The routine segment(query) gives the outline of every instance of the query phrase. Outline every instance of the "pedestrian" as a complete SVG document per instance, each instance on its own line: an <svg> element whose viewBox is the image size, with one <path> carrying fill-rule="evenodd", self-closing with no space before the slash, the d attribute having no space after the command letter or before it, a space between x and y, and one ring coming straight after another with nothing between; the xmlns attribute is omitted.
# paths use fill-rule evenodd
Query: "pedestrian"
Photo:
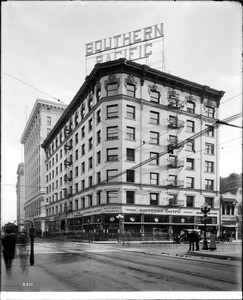
<svg viewBox="0 0 243 300"><path fill-rule="evenodd" d="M216 249L216 235L214 231L212 229L210 236L210 242L209 247L210 251L215 251Z"/></svg>
<svg viewBox="0 0 243 300"><path fill-rule="evenodd" d="M191 232L189 232L187 233L189 242L189 251L194 251L194 235L192 230Z"/></svg>
<svg viewBox="0 0 243 300"><path fill-rule="evenodd" d="M195 247L196 247L195 251L199 251L199 243L200 239L199 234L198 232L193 232L194 234Z"/></svg>
<svg viewBox="0 0 243 300"><path fill-rule="evenodd" d="M23 231L19 236L18 245L19 255L21 266L22 272L28 271L27 265L28 259L29 254L28 253L27 245L28 243L26 234Z"/></svg>
<svg viewBox="0 0 243 300"><path fill-rule="evenodd" d="M12 261L13 260L15 256L16 244L16 237L11 227L5 229L5 233L3 238L2 239L2 248L3 256L7 273L9 274L11 273Z"/></svg>
<svg viewBox="0 0 243 300"><path fill-rule="evenodd" d="M90 242L88 243L93 242L93 235L91 229L88 234L89 241Z"/></svg>

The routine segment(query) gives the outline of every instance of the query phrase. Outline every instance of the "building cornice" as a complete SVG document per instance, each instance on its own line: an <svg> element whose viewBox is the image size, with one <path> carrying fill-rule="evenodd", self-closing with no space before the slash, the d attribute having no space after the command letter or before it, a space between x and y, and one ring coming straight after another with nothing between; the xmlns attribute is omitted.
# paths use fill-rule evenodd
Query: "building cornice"
<svg viewBox="0 0 243 300"><path fill-rule="evenodd" d="M25 127L20 140L21 143L24 144L28 133L38 112L40 106L47 106L51 108L60 109L66 109L68 105L66 104L53 102L53 101L46 100L38 98L37 98L31 112Z"/></svg>

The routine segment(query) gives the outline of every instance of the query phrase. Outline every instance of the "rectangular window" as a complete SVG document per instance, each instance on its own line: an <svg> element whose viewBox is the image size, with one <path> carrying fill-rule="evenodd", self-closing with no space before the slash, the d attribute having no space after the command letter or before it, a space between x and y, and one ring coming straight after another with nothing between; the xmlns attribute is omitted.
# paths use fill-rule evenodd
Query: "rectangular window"
<svg viewBox="0 0 243 300"><path fill-rule="evenodd" d="M82 144L81 149L81 154L84 155L85 155L85 144Z"/></svg>
<svg viewBox="0 0 243 300"><path fill-rule="evenodd" d="M135 180L135 171L133 170L126 170L126 181L128 182L132 182L132 184Z"/></svg>
<svg viewBox="0 0 243 300"><path fill-rule="evenodd" d="M97 133L97 144L101 143L101 131L100 129Z"/></svg>
<svg viewBox="0 0 243 300"><path fill-rule="evenodd" d="M47 126L51 126L51 117L49 116L47 116Z"/></svg>
<svg viewBox="0 0 243 300"><path fill-rule="evenodd" d="M194 207L194 196L186 196L186 206L189 207Z"/></svg>
<svg viewBox="0 0 243 300"><path fill-rule="evenodd" d="M108 149L107 150L107 161L118 161L118 148L110 148Z"/></svg>
<svg viewBox="0 0 243 300"><path fill-rule="evenodd" d="M172 206L176 206L178 201L177 200L177 195L173 194L169 194L169 205Z"/></svg>
<svg viewBox="0 0 243 300"><path fill-rule="evenodd" d="M89 124L89 131L91 131L93 127L93 119L92 118L88 120L90 121L88 122Z"/></svg>
<svg viewBox="0 0 243 300"><path fill-rule="evenodd" d="M78 193L78 183L76 183L75 186L75 193Z"/></svg>
<svg viewBox="0 0 243 300"><path fill-rule="evenodd" d="M205 190L214 190L214 181L209 179L205 179Z"/></svg>
<svg viewBox="0 0 243 300"><path fill-rule="evenodd" d="M97 153L97 165L101 163L101 153L99 150Z"/></svg>
<svg viewBox="0 0 243 300"><path fill-rule="evenodd" d="M215 110L213 107L206 106L205 109L205 114L207 117L214 118Z"/></svg>
<svg viewBox="0 0 243 300"><path fill-rule="evenodd" d="M85 171L85 162L82 162L81 167L81 172L84 173Z"/></svg>
<svg viewBox="0 0 243 300"><path fill-rule="evenodd" d="M96 114L97 125L98 124L101 122L101 110L98 110Z"/></svg>
<svg viewBox="0 0 243 300"><path fill-rule="evenodd" d="M127 125L126 130L127 128L126 137L128 140L135 140L135 128L133 127L128 127Z"/></svg>
<svg viewBox="0 0 243 300"><path fill-rule="evenodd" d="M85 136L85 127L84 125L81 129L81 137L84 138Z"/></svg>
<svg viewBox="0 0 243 300"><path fill-rule="evenodd" d="M85 197L83 197L81 198L82 208L85 208Z"/></svg>
<svg viewBox="0 0 243 300"><path fill-rule="evenodd" d="M107 204L112 203L117 203L118 201L118 191L107 191Z"/></svg>
<svg viewBox="0 0 243 300"><path fill-rule="evenodd" d="M107 119L116 118L118 118L118 104L114 104L116 105L111 105L106 107L107 111Z"/></svg>
<svg viewBox="0 0 243 300"><path fill-rule="evenodd" d="M135 85L129 83L128 82L126 86L127 90L127 95L131 97L135 97Z"/></svg>
<svg viewBox="0 0 243 300"><path fill-rule="evenodd" d="M214 137L214 127L210 125L206 125L207 130L205 134L207 136Z"/></svg>
<svg viewBox="0 0 243 300"><path fill-rule="evenodd" d="M92 176L89 176L89 187L91 187L93 183L93 181Z"/></svg>
<svg viewBox="0 0 243 300"><path fill-rule="evenodd" d="M214 162L209 161L205 161L205 172L213 173L214 171Z"/></svg>
<svg viewBox="0 0 243 300"><path fill-rule="evenodd" d="M151 111L150 112L150 123L158 125L159 123L159 112Z"/></svg>
<svg viewBox="0 0 243 300"><path fill-rule="evenodd" d="M90 159L88 160L89 162L89 168L90 170L93 166L93 162L92 164L93 160L92 156L88 158Z"/></svg>
<svg viewBox="0 0 243 300"><path fill-rule="evenodd" d="M127 148L126 151L127 161L135 161L135 149Z"/></svg>
<svg viewBox="0 0 243 300"><path fill-rule="evenodd" d="M75 160L78 160L78 148L75 152Z"/></svg>
<svg viewBox="0 0 243 300"><path fill-rule="evenodd" d="M75 144L78 144L78 133L76 133L75 136Z"/></svg>
<svg viewBox="0 0 243 300"><path fill-rule="evenodd" d="M193 121L187 120L187 124L186 129L187 132L195 132L195 122Z"/></svg>
<svg viewBox="0 0 243 300"><path fill-rule="evenodd" d="M155 193L150 193L150 205L156 205L157 207L158 203L159 194Z"/></svg>
<svg viewBox="0 0 243 300"><path fill-rule="evenodd" d="M194 141L188 141L186 144L186 149L187 151L191 151L195 152L194 147Z"/></svg>
<svg viewBox="0 0 243 300"><path fill-rule="evenodd" d="M150 101L153 102L159 103L160 93L159 92L154 90L150 90Z"/></svg>
<svg viewBox="0 0 243 300"><path fill-rule="evenodd" d="M159 174L157 173L150 173L150 184L154 185L158 185L159 183Z"/></svg>
<svg viewBox="0 0 243 300"><path fill-rule="evenodd" d="M116 82L117 83L113 83L107 84L107 96L113 96L118 94L118 83Z"/></svg>
<svg viewBox="0 0 243 300"><path fill-rule="evenodd" d="M90 151L93 147L93 138L91 138L93 137L89 138L89 149Z"/></svg>
<svg viewBox="0 0 243 300"><path fill-rule="evenodd" d="M187 112L194 113L195 113L195 106L194 102L187 101Z"/></svg>
<svg viewBox="0 0 243 300"><path fill-rule="evenodd" d="M88 206L91 207L93 206L93 198L91 193L89 196L88 194Z"/></svg>
<svg viewBox="0 0 243 300"><path fill-rule="evenodd" d="M212 197L205 197L205 203L206 203L212 207L210 208L214 208L214 198Z"/></svg>
<svg viewBox="0 0 243 300"><path fill-rule="evenodd" d="M153 160L151 160L151 164L154 164L159 165L159 153L154 152L150 152L150 158L152 159L153 157Z"/></svg>
<svg viewBox="0 0 243 300"><path fill-rule="evenodd" d="M206 143L205 146L205 150L206 154L214 155L214 144Z"/></svg>
<svg viewBox="0 0 243 300"><path fill-rule="evenodd" d="M126 194L126 203L129 204L134 204L135 203L134 199L135 201L135 192L133 191L127 191Z"/></svg>
<svg viewBox="0 0 243 300"><path fill-rule="evenodd" d="M153 144L159 145L159 133L158 132L150 131L150 143Z"/></svg>
<svg viewBox="0 0 243 300"><path fill-rule="evenodd" d="M98 172L97 175L97 183L100 183L101 181L101 172Z"/></svg>
<svg viewBox="0 0 243 300"><path fill-rule="evenodd" d="M107 127L107 140L113 140L118 139L118 126L114 126L110 127Z"/></svg>
<svg viewBox="0 0 243 300"><path fill-rule="evenodd" d="M100 205L101 203L101 191L98 191L96 194L96 199L97 205Z"/></svg>
<svg viewBox="0 0 243 300"><path fill-rule="evenodd" d="M101 89L102 88L98 87L96 92L96 96L97 102L101 99Z"/></svg>
<svg viewBox="0 0 243 300"><path fill-rule="evenodd" d="M60 160L62 157L62 148L60 151Z"/></svg>
<svg viewBox="0 0 243 300"><path fill-rule="evenodd" d="M81 183L82 190L83 189L85 188L85 180L82 180Z"/></svg>
<svg viewBox="0 0 243 300"><path fill-rule="evenodd" d="M187 158L186 161L187 162L186 169L189 170L194 170L194 159L190 158Z"/></svg>
<svg viewBox="0 0 243 300"><path fill-rule="evenodd" d="M78 167L79 166L75 167L75 175L77 178L79 174L78 173Z"/></svg>
<svg viewBox="0 0 243 300"><path fill-rule="evenodd" d="M134 120L135 118L135 107L133 106L127 105L126 108L126 116L129 120L130 119Z"/></svg>
<svg viewBox="0 0 243 300"><path fill-rule="evenodd" d="M112 170L107 170L107 181L111 181L115 182L113 181L118 181L118 177L113 177L116 176L118 173L118 169L110 169Z"/></svg>
<svg viewBox="0 0 243 300"><path fill-rule="evenodd" d="M78 210L79 208L78 204L78 200L75 200L75 210Z"/></svg>
<svg viewBox="0 0 243 300"><path fill-rule="evenodd" d="M189 188L194 188L194 178L192 177L186 177L186 187Z"/></svg>
<svg viewBox="0 0 243 300"><path fill-rule="evenodd" d="M93 98L91 98L93 97L89 98L88 103L88 110L90 111L92 109L93 105Z"/></svg>

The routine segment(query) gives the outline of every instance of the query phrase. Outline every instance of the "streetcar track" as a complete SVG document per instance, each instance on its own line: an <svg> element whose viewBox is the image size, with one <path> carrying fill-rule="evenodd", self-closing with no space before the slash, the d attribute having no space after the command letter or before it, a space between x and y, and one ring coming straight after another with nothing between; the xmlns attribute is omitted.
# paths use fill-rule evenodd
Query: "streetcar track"
<svg viewBox="0 0 243 300"><path fill-rule="evenodd" d="M239 286L239 282L220 279L214 276L210 276L210 274L204 275L198 272L189 271L176 268L172 267L168 267L162 266L161 268L166 271L175 272L178 274L182 274L182 277L176 279L179 282L183 284L188 283L193 286L198 288L202 288L214 290L218 291L223 289L222 288L208 285L201 282L199 283L195 283L191 281L185 279L186 275L201 278L201 279L214 280L222 284L226 284L225 283ZM123 268L127 268L133 271L145 274L146 272L147 276L154 277L158 279L163 279L156 269L154 273L146 270L146 266L154 268L158 268L158 263L157 265L153 264L149 264L144 261L142 267L138 268L130 265L126 266L125 264L129 264L140 265L139 262L135 262L127 257L126 256L126 260L121 258L117 257L112 257L116 259L116 266ZM65 253L71 253L76 256L84 256L89 258L91 257L98 262L103 263L110 265L114 265L113 263L106 260L105 258L110 258L110 256L104 253L90 252L84 249L77 249L67 250L63 248L61 250ZM175 280L175 277L171 275L166 275L166 278L171 278L169 279ZM143 252L136 252L136 255L147 254ZM130 254L133 251L126 251ZM236 268L238 266L230 266ZM117 252L121 249L116 249ZM171 257L174 258L180 258L178 257ZM205 263L211 263L205 261ZM219 262L215 264L220 264ZM136 276L138 279L140 278ZM72 251L77 250L74 252Z"/></svg>

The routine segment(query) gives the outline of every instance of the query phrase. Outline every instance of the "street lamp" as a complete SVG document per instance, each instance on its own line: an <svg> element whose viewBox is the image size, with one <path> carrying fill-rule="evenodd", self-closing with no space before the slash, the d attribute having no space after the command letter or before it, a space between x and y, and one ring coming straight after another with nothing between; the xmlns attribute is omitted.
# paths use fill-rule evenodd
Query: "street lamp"
<svg viewBox="0 0 243 300"><path fill-rule="evenodd" d="M123 222L124 216L121 214L119 214L115 217L119 219L119 241L121 241L121 237L123 233L124 228L123 225L124 227Z"/></svg>
<svg viewBox="0 0 243 300"><path fill-rule="evenodd" d="M207 221L207 215L210 211L211 210L211 206L206 203L205 203L201 206L201 210L204 215L203 220L204 218L204 237L202 250L208 250L207 240L206 237Z"/></svg>

